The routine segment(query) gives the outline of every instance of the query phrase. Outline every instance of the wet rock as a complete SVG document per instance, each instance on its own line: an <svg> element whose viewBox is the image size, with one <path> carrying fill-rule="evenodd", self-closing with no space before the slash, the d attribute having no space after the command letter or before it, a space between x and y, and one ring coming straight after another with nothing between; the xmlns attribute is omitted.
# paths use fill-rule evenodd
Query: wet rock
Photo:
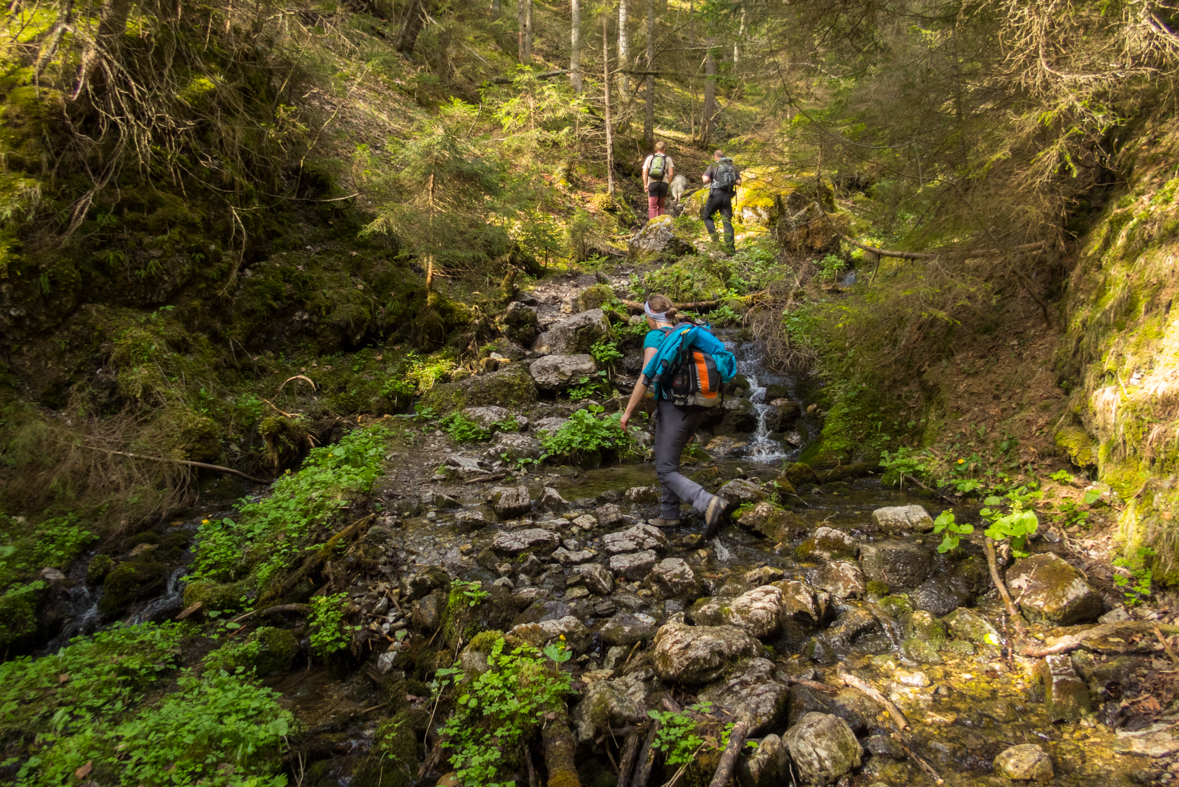
<svg viewBox="0 0 1179 787"><path fill-rule="evenodd" d="M604 567L594 562L576 566L570 573L569 584L582 584L593 593L599 595L607 595L612 592L614 583L614 575Z"/></svg>
<svg viewBox="0 0 1179 787"><path fill-rule="evenodd" d="M717 494L728 502L731 509L747 503L754 504L763 501L767 496L758 485L743 479L735 479L721 487Z"/></svg>
<svg viewBox="0 0 1179 787"><path fill-rule="evenodd" d="M491 490L488 500L498 517L503 520L519 517L530 512L532 508L532 502L527 487L523 486L515 487L495 487Z"/></svg>
<svg viewBox="0 0 1179 787"><path fill-rule="evenodd" d="M644 578L655 564L658 558L655 552L647 550L638 552L613 555L609 561L609 567L614 573L631 581L637 581Z"/></svg>
<svg viewBox="0 0 1179 787"><path fill-rule="evenodd" d="M559 513L568 510L569 504L560 494L555 488L545 486L543 490L541 498L537 501L536 506L537 510L553 513Z"/></svg>
<svg viewBox="0 0 1179 787"><path fill-rule="evenodd" d="M990 622L976 612L961 607L945 617L944 621L955 638L962 640L998 648L1002 646L1002 639L999 633Z"/></svg>
<svg viewBox="0 0 1179 787"><path fill-rule="evenodd" d="M788 686L774 681L774 664L766 658L754 658L739 663L720 681L710 684L698 693L699 700L713 703L716 707L728 712L737 720L744 720L750 724L749 736L755 737L779 726L787 714L790 692Z"/></svg>
<svg viewBox="0 0 1179 787"><path fill-rule="evenodd" d="M596 364L589 354L583 355L549 355L536 360L530 365L529 370L537 387L542 390L563 390L577 384L581 378L593 375L596 371Z"/></svg>
<svg viewBox="0 0 1179 787"><path fill-rule="evenodd" d="M789 580L774 583L782 592L782 615L805 623L814 624L820 624L827 616L829 598L826 593L816 593L813 588L801 582Z"/></svg>
<svg viewBox="0 0 1179 787"><path fill-rule="evenodd" d="M976 595L988 582L986 570L981 559L970 557L955 564L951 570L927 580L911 594L914 607L930 612L936 616L945 615L957 608L970 604Z"/></svg>
<svg viewBox="0 0 1179 787"><path fill-rule="evenodd" d="M879 528L885 532L898 535L913 532L930 532L933 528L933 519L923 507L918 505L911 505L902 507L885 507L873 511L873 516Z"/></svg>
<svg viewBox="0 0 1179 787"><path fill-rule="evenodd" d="M606 534L603 539L604 548L612 554L635 552L646 550L662 550L668 546L668 541L666 537L659 529L647 524L640 524L622 532Z"/></svg>
<svg viewBox="0 0 1179 787"><path fill-rule="evenodd" d="M628 242L628 251L633 257L657 253L666 253L673 257L677 257L692 253L693 247L689 242L678 235L672 217L664 215L651 220L640 229Z"/></svg>
<svg viewBox="0 0 1179 787"><path fill-rule="evenodd" d="M1174 735L1173 723L1169 719L1138 730L1120 729L1116 730L1115 751L1157 758L1166 757L1179 752L1179 738Z"/></svg>
<svg viewBox="0 0 1179 787"><path fill-rule="evenodd" d="M892 589L915 588L923 582L930 572L932 556L929 550L920 545L902 541L886 541L872 544L861 544L860 549L860 559L861 567L868 580L885 583Z"/></svg>
<svg viewBox="0 0 1179 787"><path fill-rule="evenodd" d="M485 477L488 473L484 462L476 457L468 456L457 452L447 457L442 466L448 475L456 475L464 479Z"/></svg>
<svg viewBox="0 0 1179 787"><path fill-rule="evenodd" d="M651 639L657 633L657 620L650 615L643 613L632 614L625 612L619 612L609 619L601 628L599 632L606 643L613 646L625 646Z"/></svg>
<svg viewBox="0 0 1179 787"><path fill-rule="evenodd" d="M561 321L550 327L547 332L549 352L558 355L571 355L588 354L593 345L607 336L610 330L609 322L601 309L592 309L575 315Z"/></svg>
<svg viewBox="0 0 1179 787"><path fill-rule="evenodd" d="M760 643L744 631L734 626L693 626L672 622L661 627L655 637L653 655L653 661L656 672L662 679L681 684L701 684L716 680L734 662L742 658L757 656L761 651Z"/></svg>
<svg viewBox="0 0 1179 787"><path fill-rule="evenodd" d="M689 599L697 597L700 591L698 581L691 567L683 560L679 558L669 558L661 561L652 568L646 579L646 583L656 596L665 599L678 598Z"/></svg>
<svg viewBox="0 0 1179 787"><path fill-rule="evenodd" d="M906 755L900 745L889 736L884 734L877 734L867 737L863 744L866 751L874 757L881 757L899 760L904 759Z"/></svg>
<svg viewBox="0 0 1179 787"><path fill-rule="evenodd" d="M447 594L441 590L435 590L417 602L412 611L411 618L414 625L424 632L433 632L437 630L441 622L447 603Z"/></svg>
<svg viewBox="0 0 1179 787"><path fill-rule="evenodd" d="M698 624L711 626L728 625L735 626L760 639L768 638L780 629L783 607L782 590L770 584L749 591L735 598L715 598L707 600L692 610L691 617Z"/></svg>
<svg viewBox="0 0 1179 787"><path fill-rule="evenodd" d="M1079 678L1068 655L1059 654L1046 657L1037 666L1037 676L1044 685L1046 710L1050 721L1076 722L1084 715L1094 710L1093 699L1086 684Z"/></svg>
<svg viewBox="0 0 1179 787"><path fill-rule="evenodd" d="M576 517L571 521L571 525L576 529L586 533L590 532L597 526L598 522L593 516L587 514Z"/></svg>
<svg viewBox="0 0 1179 787"><path fill-rule="evenodd" d="M483 512L478 510L465 510L455 513L455 521L456 525L467 530L472 530L479 529L486 526L487 522Z"/></svg>
<svg viewBox="0 0 1179 787"><path fill-rule="evenodd" d="M588 646L592 636L588 628L577 618L571 615L560 619L514 626L508 633L521 639L538 648L559 640L563 638L567 646L577 653L583 652Z"/></svg>
<svg viewBox="0 0 1179 787"><path fill-rule="evenodd" d="M1008 748L998 755L993 762L994 771L1001 776L1012 780L1031 781L1047 781L1053 778L1054 772L1051 757L1037 744L1023 744Z"/></svg>
<svg viewBox="0 0 1179 787"><path fill-rule="evenodd" d="M516 461L522 459L538 459L543 452L541 441L534 436L513 432L502 432L497 434L494 444L488 451L489 458L497 460L502 459L509 461Z"/></svg>
<svg viewBox="0 0 1179 787"><path fill-rule="evenodd" d="M645 486L643 487L632 487L625 492L624 497L625 502L632 505L648 505L660 502L661 492L660 486Z"/></svg>
<svg viewBox="0 0 1179 787"><path fill-rule="evenodd" d="M723 459L736 457L741 455L748 449L749 445L747 441L733 435L723 435L714 438L707 443L704 449L713 459Z"/></svg>
<svg viewBox="0 0 1179 787"><path fill-rule="evenodd" d="M802 462L797 462L790 465L783 471L782 476L788 480L792 485L797 486L803 484L818 484L820 479L817 474L811 466Z"/></svg>
<svg viewBox="0 0 1179 787"><path fill-rule="evenodd" d="M918 611L909 616L906 621L904 638L901 649L902 654L913 661L924 664L941 664L942 660L938 652L948 639L944 624L926 611Z"/></svg>
<svg viewBox="0 0 1179 787"><path fill-rule="evenodd" d="M539 322L537 312L533 309L519 302L511 302L501 319L505 336L513 342L524 347L531 345L539 333Z"/></svg>
<svg viewBox="0 0 1179 787"><path fill-rule="evenodd" d="M864 595L867 589L866 581L862 571L857 563L846 560L836 560L824 564L819 572L817 585L838 598L846 598Z"/></svg>
<svg viewBox="0 0 1179 787"><path fill-rule="evenodd" d="M763 566L758 568L747 571L742 577L742 581L753 586L758 586L770 584L783 579L784 573L781 569L775 567Z"/></svg>
<svg viewBox="0 0 1179 787"><path fill-rule="evenodd" d="M436 384L423 396L423 404L440 413L447 413L468 407L488 405L507 406L526 405L537 401L537 389L527 369L521 365L511 364L507 368L491 373L479 375L455 382Z"/></svg>
<svg viewBox="0 0 1179 787"><path fill-rule="evenodd" d="M867 637L882 634L883 630L880 621L867 610L857 607L849 607L844 610L830 627L823 634L823 638L840 652L847 651L860 644Z"/></svg>
<svg viewBox="0 0 1179 787"><path fill-rule="evenodd" d="M778 735L771 734L764 737L758 744L756 751L738 767L738 782L741 787L777 787L788 782L789 776L789 752Z"/></svg>
<svg viewBox="0 0 1179 787"><path fill-rule="evenodd" d="M563 565L574 565L588 562L597 556L594 552L585 549L572 551L563 546L552 553L551 559Z"/></svg>
<svg viewBox="0 0 1179 787"><path fill-rule="evenodd" d="M462 415L485 429L489 429L498 424L508 421L512 416L510 411L502 407L494 405L467 407L461 411Z"/></svg>
<svg viewBox="0 0 1179 787"><path fill-rule="evenodd" d="M559 543L558 535L549 531L537 528L524 529L497 533L492 541L492 548L499 552L516 554L530 550L553 550Z"/></svg>
<svg viewBox="0 0 1179 787"><path fill-rule="evenodd" d="M1022 611L1031 619L1061 625L1072 625L1093 621L1103 612L1104 604L1100 596L1089 586L1081 572L1059 557L1051 553L1035 555L1018 561L1007 571L1006 580L1012 596L1017 599Z"/></svg>
<svg viewBox="0 0 1179 787"><path fill-rule="evenodd" d="M747 398L726 398L722 406L723 415L719 422L712 427L715 435L746 435L756 431L758 424L758 415L754 406Z"/></svg>
<svg viewBox="0 0 1179 787"><path fill-rule="evenodd" d="M820 713L809 713L796 725L786 732L783 739L803 779L825 785L836 781L860 765L862 756L862 748L846 723L834 716Z"/></svg>
<svg viewBox="0 0 1179 787"><path fill-rule="evenodd" d="M588 683L583 698L573 710L572 717L574 732L578 743L587 743L608 732L610 728L624 726L642 721L646 715L646 707L641 707L627 693L621 681L606 681L601 680Z"/></svg>
<svg viewBox="0 0 1179 787"><path fill-rule="evenodd" d="M622 513L618 506L614 504L606 504L597 508L595 512L598 523L604 527L613 527L626 521L626 517Z"/></svg>
<svg viewBox="0 0 1179 787"><path fill-rule="evenodd" d="M753 508L744 511L738 519L738 523L742 528L776 542L788 539L792 536L795 528L791 526L789 514L783 509L767 501L758 502Z"/></svg>
<svg viewBox="0 0 1179 787"><path fill-rule="evenodd" d="M563 601L545 598L540 598L532 601L524 611L513 620L514 625L518 625L559 620L573 614L572 607Z"/></svg>
<svg viewBox="0 0 1179 787"><path fill-rule="evenodd" d="M813 535L800 548L805 557L829 560L839 557L855 557L858 549L857 544L850 534L833 528L823 526L816 529Z"/></svg>
<svg viewBox="0 0 1179 787"><path fill-rule="evenodd" d="M420 571L403 578L401 584L402 596L408 601L415 601L427 595L435 589L444 588L449 588L451 581L449 574L439 566L427 566Z"/></svg>

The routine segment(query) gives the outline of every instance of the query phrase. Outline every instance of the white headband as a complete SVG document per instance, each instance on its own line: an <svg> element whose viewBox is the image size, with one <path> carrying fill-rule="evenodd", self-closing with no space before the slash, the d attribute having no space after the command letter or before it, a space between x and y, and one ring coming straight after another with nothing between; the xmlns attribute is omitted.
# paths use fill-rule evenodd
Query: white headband
<svg viewBox="0 0 1179 787"><path fill-rule="evenodd" d="M646 315L656 321L666 321L668 320L666 311L658 313L654 312L646 301L644 304L644 311Z"/></svg>

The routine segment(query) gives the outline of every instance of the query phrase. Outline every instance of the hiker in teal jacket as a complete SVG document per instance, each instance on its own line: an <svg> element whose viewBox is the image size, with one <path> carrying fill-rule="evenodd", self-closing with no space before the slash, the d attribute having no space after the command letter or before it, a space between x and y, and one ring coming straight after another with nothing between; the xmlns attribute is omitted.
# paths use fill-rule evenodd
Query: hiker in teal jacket
<svg viewBox="0 0 1179 787"><path fill-rule="evenodd" d="M680 472L680 459L683 450L696 433L705 415L705 409L698 407L680 408L668 399L657 396L656 403L654 450L657 476L662 487L661 516L649 522L656 527L672 527L680 524L680 504L685 502L704 515L706 526L705 536L710 539L717 532L727 505L725 500L708 492ZM674 328L677 312L669 299L661 295L652 295L644 305L649 331L644 341L644 370L656 355L667 332ZM647 374L641 374L620 422L624 431L652 383Z"/></svg>

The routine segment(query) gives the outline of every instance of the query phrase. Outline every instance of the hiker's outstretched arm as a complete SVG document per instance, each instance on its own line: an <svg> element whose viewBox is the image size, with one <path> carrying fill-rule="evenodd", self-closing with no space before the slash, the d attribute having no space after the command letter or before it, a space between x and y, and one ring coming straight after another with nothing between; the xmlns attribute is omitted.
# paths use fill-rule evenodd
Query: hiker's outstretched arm
<svg viewBox="0 0 1179 787"><path fill-rule="evenodd" d="M631 417L641 402L649 387L644 375L641 370L638 379L630 397L625 411L620 420L620 424L625 431ZM649 347L644 349L643 366L643 371L657 353L658 349Z"/></svg>

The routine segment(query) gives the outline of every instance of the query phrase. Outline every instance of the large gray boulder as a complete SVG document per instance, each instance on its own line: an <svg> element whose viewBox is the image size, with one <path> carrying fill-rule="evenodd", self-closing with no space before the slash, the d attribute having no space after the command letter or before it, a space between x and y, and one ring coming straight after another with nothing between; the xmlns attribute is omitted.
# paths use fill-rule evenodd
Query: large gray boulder
<svg viewBox="0 0 1179 787"><path fill-rule="evenodd" d="M489 457L496 460L503 459L514 461L521 459L536 459L540 457L543 451L541 441L534 436L513 432L499 432L494 443L487 453Z"/></svg>
<svg viewBox="0 0 1179 787"><path fill-rule="evenodd" d="M485 429L490 429L493 425L507 421L513 415L510 411L503 407L492 405L468 407L461 411L462 415Z"/></svg>
<svg viewBox="0 0 1179 787"><path fill-rule="evenodd" d="M592 635L590 631L577 617L570 615L556 620L549 620L536 623L526 623L514 626L508 633L521 639L538 648L561 640L575 652L582 652L589 646Z"/></svg>
<svg viewBox="0 0 1179 787"><path fill-rule="evenodd" d="M933 530L933 519L923 507L918 505L911 505L902 507L888 507L875 510L873 515L879 528L887 533L898 535L913 532L928 532Z"/></svg>
<svg viewBox="0 0 1179 787"><path fill-rule="evenodd" d="M860 765L863 751L853 732L843 720L833 715L813 712L805 715L799 723L789 729L782 739L789 750L793 761L804 780L823 785L834 783Z"/></svg>
<svg viewBox="0 0 1179 787"><path fill-rule="evenodd" d="M648 640L656 634L658 621L650 615L643 613L632 614L627 612L619 612L604 623L599 632L607 645L614 646L629 646L639 642Z"/></svg>
<svg viewBox="0 0 1179 787"><path fill-rule="evenodd" d="M647 688L640 679L640 675L629 675L620 679L589 682L584 690L583 698L572 711L573 729L578 742L587 743L612 729L643 721L647 718Z"/></svg>
<svg viewBox="0 0 1179 787"><path fill-rule="evenodd" d="M613 555L609 560L610 571L631 581L638 581L645 578L657 561L658 557L654 551L646 550L637 552Z"/></svg>
<svg viewBox="0 0 1179 787"><path fill-rule="evenodd" d="M653 655L654 668L661 679L681 684L702 684L719 678L731 664L740 659L759 655L761 651L760 642L741 629L733 626L691 626L673 621L661 627L655 637Z"/></svg>
<svg viewBox="0 0 1179 787"><path fill-rule="evenodd" d="M492 542L492 548L497 551L512 554L516 554L532 550L553 550L561 541L555 533L539 528L526 529L497 533Z"/></svg>
<svg viewBox="0 0 1179 787"><path fill-rule="evenodd" d="M551 326L546 333L547 351L559 355L573 355L589 353L592 346L608 336L610 329L609 323L602 309L592 309L569 317Z"/></svg>
<svg viewBox="0 0 1179 787"><path fill-rule="evenodd" d="M744 504L754 504L762 501L768 496L758 485L743 479L734 479L721 487L717 494L730 504L731 509Z"/></svg>
<svg viewBox="0 0 1179 787"><path fill-rule="evenodd" d="M432 408L440 414L475 406L509 406L530 404L537 401L538 393L528 369L521 364L510 364L507 368L491 373L474 376L456 382L437 384L424 394L422 400L423 405Z"/></svg>
<svg viewBox="0 0 1179 787"><path fill-rule="evenodd" d="M847 598L855 596L862 596L866 593L867 587L864 575L858 564L849 560L835 560L823 564L819 572L817 583L818 587L829 592L837 598Z"/></svg>
<svg viewBox="0 0 1179 787"><path fill-rule="evenodd" d="M603 543L607 552L614 554L636 552L644 550L662 550L668 546L668 539L659 529L647 524L639 524L627 530L608 534L603 537Z"/></svg>
<svg viewBox="0 0 1179 787"><path fill-rule="evenodd" d="M735 598L711 598L691 611L692 620L701 625L718 626L722 625L735 626L760 639L770 637L779 630L784 610L782 589L771 585L765 585L751 590Z"/></svg>
<svg viewBox="0 0 1179 787"><path fill-rule="evenodd" d="M598 595L608 595L612 592L614 583L614 575L604 567L595 563L589 563L575 566L571 571L567 584L583 584L591 592Z"/></svg>
<svg viewBox="0 0 1179 787"><path fill-rule="evenodd" d="M536 311L520 302L512 302L508 307L501 320L503 331L510 340L523 347L531 345L539 333L539 319Z"/></svg>
<svg viewBox="0 0 1179 787"><path fill-rule="evenodd" d="M1031 619L1063 626L1091 622L1104 612L1104 604L1100 596L1091 588L1080 571L1056 555L1048 553L1032 556L1019 561L1007 571L1006 580L1012 596L1016 598L1023 612Z"/></svg>
<svg viewBox="0 0 1179 787"><path fill-rule="evenodd" d="M700 590L698 581L692 569L687 562L679 558L668 558L655 565L651 570L646 579L647 584L656 596L664 599L679 598L694 598L699 595Z"/></svg>
<svg viewBox="0 0 1179 787"><path fill-rule="evenodd" d="M774 680L774 664L766 658L753 658L740 663L721 680L711 684L698 693L699 700L713 703L717 707L728 712L736 719L745 721L750 724L749 735L754 737L776 728L783 722L787 714L790 694L789 687Z"/></svg>
<svg viewBox="0 0 1179 787"><path fill-rule="evenodd" d="M562 390L577 384L581 378L593 375L596 371L596 366L592 357L586 353L575 355L549 355L536 360L530 365L529 370L537 387L543 390Z"/></svg>
<svg viewBox="0 0 1179 787"><path fill-rule="evenodd" d="M628 251L635 256L657 253L666 253L677 258L690 253L694 250L692 245L677 234L674 221L670 215L664 215L651 220L631 238L628 244Z"/></svg>
<svg viewBox="0 0 1179 787"><path fill-rule="evenodd" d="M867 580L885 583L892 590L917 587L926 579L931 569L932 557L930 550L920 545L905 541L886 541L870 544L861 544L859 549L861 567Z"/></svg>
<svg viewBox="0 0 1179 787"><path fill-rule="evenodd" d="M532 503L529 491L524 485L515 487L496 487L492 489L488 499L499 519L506 520L522 516L530 512L532 507Z"/></svg>
<svg viewBox="0 0 1179 787"><path fill-rule="evenodd" d="M742 764L738 772L738 783L743 787L776 787L789 782L789 752L777 734L766 735L759 743L756 750Z"/></svg>

